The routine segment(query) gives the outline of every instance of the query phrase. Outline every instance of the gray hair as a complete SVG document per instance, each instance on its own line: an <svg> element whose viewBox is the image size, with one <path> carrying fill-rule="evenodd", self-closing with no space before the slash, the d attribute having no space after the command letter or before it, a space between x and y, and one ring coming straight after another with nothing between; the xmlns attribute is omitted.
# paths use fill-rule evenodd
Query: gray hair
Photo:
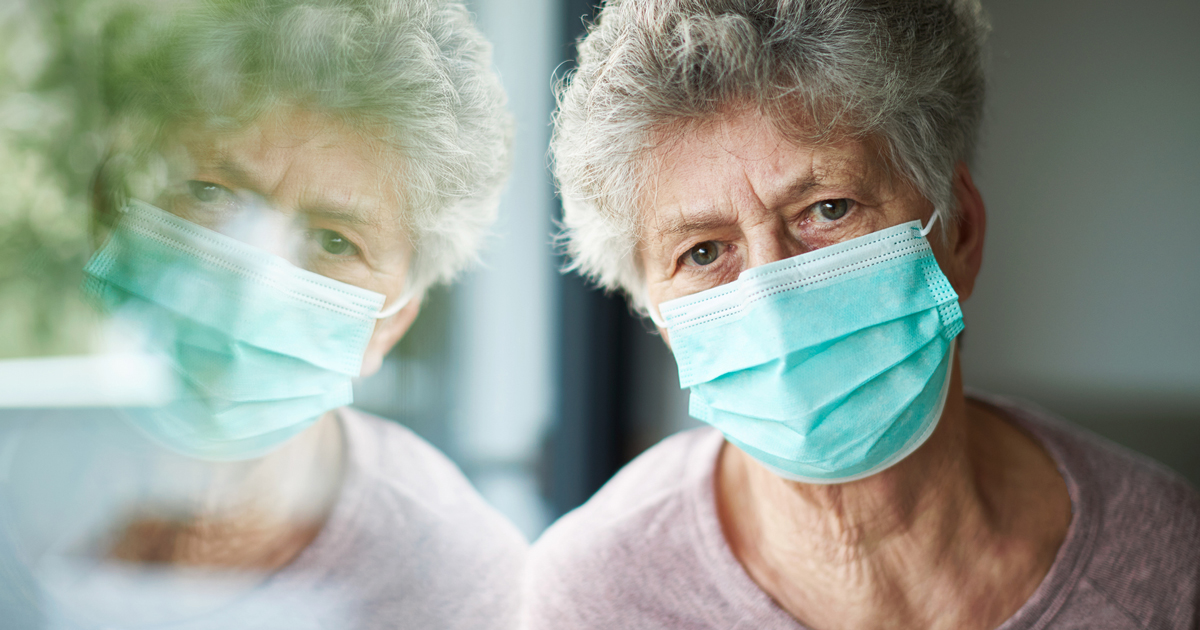
<svg viewBox="0 0 1200 630"><path fill-rule="evenodd" d="M482 240L495 218L499 194L509 170L512 125L499 79L490 66L491 49L461 2L450 0L207 0L197 9L186 7L167 17L141 9L114 17L105 32L106 56L102 73L106 105L113 113L114 161L105 191L110 205L154 185L153 152L171 126L198 123L212 129L233 129L251 122L278 105L293 105L332 115L365 130L386 129L383 141L396 150L403 164L403 181L396 183L406 206L402 218L416 252L409 274L410 288L419 292L436 283L448 281L476 258Z"/></svg>
<svg viewBox="0 0 1200 630"><path fill-rule="evenodd" d="M874 137L883 141L891 165L931 202L942 220L953 220L956 208L951 181L956 163L972 158L982 115L984 88L982 45L989 27L976 0L610 0L579 45L579 67L560 86L552 150L564 207L561 236L574 268L610 290L623 289L643 309L644 285L636 254L641 235L638 205L647 182L645 158L655 146L657 134L677 124L710 119L738 106L753 106L789 137L819 142L839 137Z"/></svg>

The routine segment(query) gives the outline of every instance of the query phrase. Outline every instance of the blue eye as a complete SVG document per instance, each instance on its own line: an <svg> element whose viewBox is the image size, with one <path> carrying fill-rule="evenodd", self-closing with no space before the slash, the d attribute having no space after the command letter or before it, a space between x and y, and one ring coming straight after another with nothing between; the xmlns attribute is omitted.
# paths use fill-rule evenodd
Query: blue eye
<svg viewBox="0 0 1200 630"><path fill-rule="evenodd" d="M686 255L687 259L692 263L699 266L705 266L710 264L716 260L720 255L720 246L716 242L710 241L706 241L693 246Z"/></svg>
<svg viewBox="0 0 1200 630"><path fill-rule="evenodd" d="M226 188L217 184L204 181L190 180L186 183L192 196L198 201L205 203L211 203L220 199L222 195L231 192Z"/></svg>
<svg viewBox="0 0 1200 630"><path fill-rule="evenodd" d="M812 207L818 219L822 221L835 221L845 216L849 212L851 201L843 198L839 199L826 200L819 202Z"/></svg>

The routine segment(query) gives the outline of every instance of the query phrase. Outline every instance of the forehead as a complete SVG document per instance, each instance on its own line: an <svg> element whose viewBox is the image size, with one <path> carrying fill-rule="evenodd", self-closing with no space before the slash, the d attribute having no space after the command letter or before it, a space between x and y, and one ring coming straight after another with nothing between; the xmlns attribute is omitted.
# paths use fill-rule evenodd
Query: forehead
<svg viewBox="0 0 1200 630"><path fill-rule="evenodd" d="M762 201L797 192L797 188L817 188L824 185L890 186L893 174L879 142L874 139L838 136L817 140L798 139L799 134L785 134L768 117L755 112L743 111L715 118L679 124L663 129L656 134L654 146L640 166L645 184L641 199L646 209L680 203L704 205L707 198L712 203L741 194L753 194Z"/></svg>
<svg viewBox="0 0 1200 630"><path fill-rule="evenodd" d="M230 129L221 129L205 123L183 123L170 132L166 143L168 155L185 169L229 177L223 183L253 189L262 194L294 192L309 197L352 197L371 201L373 205L400 210L402 203L400 183L404 166L401 153L384 140L384 130L364 129L333 115L296 108L279 107L247 124Z"/></svg>

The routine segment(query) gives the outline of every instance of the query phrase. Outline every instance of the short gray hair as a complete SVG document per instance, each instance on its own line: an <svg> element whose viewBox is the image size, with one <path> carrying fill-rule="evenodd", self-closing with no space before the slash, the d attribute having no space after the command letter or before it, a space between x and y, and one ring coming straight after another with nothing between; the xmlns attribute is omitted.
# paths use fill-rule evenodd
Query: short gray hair
<svg viewBox="0 0 1200 630"><path fill-rule="evenodd" d="M741 104L755 107L789 137L819 142L837 137L876 137L884 142L892 165L930 201L943 220L953 219L956 206L951 185L956 162L972 159L982 115L984 86L982 46L989 27L976 0L610 0L579 44L579 67L561 84L551 152L564 206L562 235L572 266L608 289L623 289L642 308L644 285L635 250L641 238L638 202L646 185L643 160L654 147L656 133L679 123L709 119Z"/></svg>
<svg viewBox="0 0 1200 630"><path fill-rule="evenodd" d="M416 291L447 281L473 261L496 215L499 193L509 171L512 124L498 76L491 68L491 49L461 2L450 0L206 0L197 7L185 5L168 16L141 8L113 18L104 35L106 55L102 76L106 105L113 114L114 157L143 150L142 160L130 158L131 168L113 168L110 203L120 203L122 195L137 195L136 175L147 177L146 145L155 145L174 124L202 124L215 129L232 129L251 122L278 105L292 105L336 116L349 124L387 131L381 139L394 148L404 163L403 181L398 184L407 209L402 219L416 250L408 280Z"/></svg>

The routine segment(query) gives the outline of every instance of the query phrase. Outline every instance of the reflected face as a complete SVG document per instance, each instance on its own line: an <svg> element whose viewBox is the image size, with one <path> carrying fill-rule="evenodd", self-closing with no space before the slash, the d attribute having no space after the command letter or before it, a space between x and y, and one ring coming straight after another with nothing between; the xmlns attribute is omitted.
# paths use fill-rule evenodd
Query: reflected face
<svg viewBox="0 0 1200 630"><path fill-rule="evenodd" d="M401 294L412 250L401 223L402 199L394 183L403 165L397 153L331 116L287 108L270 113L249 126L233 132L214 134L184 127L168 147L171 165L169 186L155 204L180 217L282 257L303 269L386 295L388 305Z"/></svg>
<svg viewBox="0 0 1200 630"><path fill-rule="evenodd" d="M875 143L854 140L822 146L800 146L781 136L767 120L755 113L743 113L691 126L672 136L651 154L647 164L653 165L647 195L643 200L640 259L652 306L734 281L745 270L827 246L913 220L929 221L934 207L912 187L889 175L887 163ZM930 235L938 258L938 240Z"/></svg>

